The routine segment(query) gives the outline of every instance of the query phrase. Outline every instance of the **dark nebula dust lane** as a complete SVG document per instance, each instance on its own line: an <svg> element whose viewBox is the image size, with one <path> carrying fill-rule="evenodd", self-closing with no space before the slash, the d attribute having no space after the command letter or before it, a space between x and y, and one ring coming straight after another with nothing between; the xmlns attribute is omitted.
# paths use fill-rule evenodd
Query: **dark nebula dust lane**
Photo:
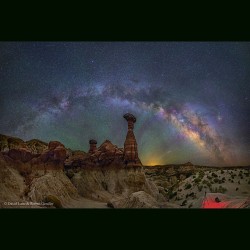
<svg viewBox="0 0 250 250"><path fill-rule="evenodd" d="M122 116L128 112L133 113L137 119L134 130L138 145L139 156L143 164L149 165L191 162L204 165L250 165L250 42L244 42L0 42L0 133L18 137L28 140L34 138L46 141L59 140L67 147L88 151L88 139L95 138L99 145L107 139L122 148L126 134L126 124Z"/></svg>

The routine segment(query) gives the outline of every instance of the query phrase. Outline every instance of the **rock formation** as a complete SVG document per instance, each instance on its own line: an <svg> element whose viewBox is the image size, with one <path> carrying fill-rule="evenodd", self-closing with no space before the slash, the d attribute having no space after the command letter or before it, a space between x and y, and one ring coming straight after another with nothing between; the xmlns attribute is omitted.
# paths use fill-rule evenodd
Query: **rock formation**
<svg viewBox="0 0 250 250"><path fill-rule="evenodd" d="M141 165L141 163L138 157L137 143L136 140L133 130L134 126L135 121L136 123L136 118L131 114L130 113L126 113L123 117L127 120L128 124L128 131L126 137L126 139L124 145L124 161L127 166L134 165Z"/></svg>
<svg viewBox="0 0 250 250"><path fill-rule="evenodd" d="M119 168L110 166L104 167L106 168L101 167L89 168L83 168L78 172L74 173L74 175L71 180L81 196L94 200L108 203L118 202L116 201L121 200L128 199L133 193L141 191L145 192L147 196L151 197L151 200L155 200L155 204L151 204L154 208L156 203L159 208L161 203L166 203L166 199L160 194L158 189L154 183L146 179L144 172L142 168L137 166L126 168ZM132 205L128 202L125 207L129 207ZM141 203L136 205L142 207L144 207ZM113 207L117 207L121 206L117 204Z"/></svg>
<svg viewBox="0 0 250 250"><path fill-rule="evenodd" d="M113 164L117 164L117 166L123 163L123 150L118 148L117 146L112 144L111 141L107 140L105 140L98 148L88 159L89 161L93 163L97 166L107 166Z"/></svg>
<svg viewBox="0 0 250 250"><path fill-rule="evenodd" d="M75 169L80 168L85 165L85 160L88 155L88 153L83 152L85 151L77 150L73 151L69 149L67 149L66 160L64 161L64 165L65 169L69 169L73 168Z"/></svg>
<svg viewBox="0 0 250 250"><path fill-rule="evenodd" d="M144 191L137 191L128 196L129 197L124 198L118 197L120 198L115 198L111 199L108 205L113 208L179 208L179 206L173 203L170 203L165 201L161 201L148 193Z"/></svg>
<svg viewBox="0 0 250 250"><path fill-rule="evenodd" d="M19 138L8 136L0 134L0 151L3 152L9 152L9 150L14 149L18 149L23 148L29 151L33 154L40 154L48 148L48 144L39 140L35 139L28 141L25 142Z"/></svg>
<svg viewBox="0 0 250 250"><path fill-rule="evenodd" d="M97 141L92 139L90 141L89 139L90 148L88 153L91 154L93 154L96 150Z"/></svg>
<svg viewBox="0 0 250 250"><path fill-rule="evenodd" d="M97 149L97 141L93 139L89 140L89 149L88 153L80 154L75 154L68 150L67 158L65 162L65 168L68 169L76 168L95 167L102 167L113 166L118 168L122 168L128 166L136 166L141 167L142 165L138 156L137 143L133 131L134 123L136 122L136 118L131 114L126 113L124 116L128 123L128 130L126 138L124 145L124 149L112 144L110 140L105 140Z"/></svg>
<svg viewBox="0 0 250 250"><path fill-rule="evenodd" d="M42 142L37 140L33 140L26 142L17 138L0 135L0 142L1 149L0 154L0 207L5 207L9 208L20 207L17 203L23 203L32 202L35 204L41 204L49 200L55 203L52 207L60 207L69 206L68 204L80 198L76 189L64 172L64 163L66 156L66 150L63 144L56 141L52 141L48 144ZM45 207L41 205L23 205L21 206L30 208L35 207Z"/></svg>

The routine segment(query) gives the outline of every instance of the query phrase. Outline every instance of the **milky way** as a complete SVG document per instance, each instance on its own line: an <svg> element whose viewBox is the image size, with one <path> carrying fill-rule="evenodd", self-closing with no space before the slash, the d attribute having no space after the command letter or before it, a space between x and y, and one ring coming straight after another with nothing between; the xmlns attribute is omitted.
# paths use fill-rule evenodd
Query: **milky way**
<svg viewBox="0 0 250 250"><path fill-rule="evenodd" d="M126 123L122 116L126 112L132 112L137 118L135 133L138 143L139 155L143 163L151 165L158 164L181 163L190 161L196 164L215 165L245 165L250 163L250 83L250 43L237 42L185 42L68 42L18 42L12 43L0 42L0 99L1 111L0 133L19 137L26 140L37 138L45 141L58 140L73 149L88 150L88 139L97 139L99 146L106 138L122 148L126 134Z"/></svg>

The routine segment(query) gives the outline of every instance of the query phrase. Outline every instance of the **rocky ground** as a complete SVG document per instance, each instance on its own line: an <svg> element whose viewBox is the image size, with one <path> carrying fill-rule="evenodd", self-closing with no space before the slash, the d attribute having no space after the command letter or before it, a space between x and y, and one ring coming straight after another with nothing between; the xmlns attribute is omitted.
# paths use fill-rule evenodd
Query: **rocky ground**
<svg viewBox="0 0 250 250"><path fill-rule="evenodd" d="M49 207L64 208L107 207L155 207L166 206L166 199L159 191L155 184L146 178L143 169L141 165L127 167L123 162L122 155L122 150L107 140L97 148L95 152L90 154L82 151L74 151L67 149L60 142L52 141L47 144L37 140L26 142L18 138L1 135L0 138L0 203L0 207L38 207L42 208ZM130 201L125 204L117 201L125 200Z"/></svg>
<svg viewBox="0 0 250 250"><path fill-rule="evenodd" d="M132 166L125 165L122 158L123 150L107 140L97 148L95 152L87 153L83 151L73 151L64 147L62 143L54 141L47 143L37 140L33 140L26 142L18 138L0 135L0 208L115 208L196 208L216 206L221 207L249 207L250 201L250 167L228 167L220 168L196 166L189 162L185 164L149 167L139 164ZM214 203L214 199L219 199L219 203Z"/></svg>
<svg viewBox="0 0 250 250"><path fill-rule="evenodd" d="M202 202L206 196L213 194L217 194L217 196L224 197L231 201L244 200L250 204L249 200L250 194L250 167L226 167L222 168L194 166L168 166L160 169L156 167L146 167L145 169L147 178L156 183L160 191L167 197L169 202L173 203L183 208L199 208L202 206Z"/></svg>

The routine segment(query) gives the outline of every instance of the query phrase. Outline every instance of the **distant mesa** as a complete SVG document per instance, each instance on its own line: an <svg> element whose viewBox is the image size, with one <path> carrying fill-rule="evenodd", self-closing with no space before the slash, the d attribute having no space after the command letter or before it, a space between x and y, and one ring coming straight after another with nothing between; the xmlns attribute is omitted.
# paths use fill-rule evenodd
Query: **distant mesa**
<svg viewBox="0 0 250 250"><path fill-rule="evenodd" d="M190 162L188 162L186 163L182 164L185 166L195 166Z"/></svg>

